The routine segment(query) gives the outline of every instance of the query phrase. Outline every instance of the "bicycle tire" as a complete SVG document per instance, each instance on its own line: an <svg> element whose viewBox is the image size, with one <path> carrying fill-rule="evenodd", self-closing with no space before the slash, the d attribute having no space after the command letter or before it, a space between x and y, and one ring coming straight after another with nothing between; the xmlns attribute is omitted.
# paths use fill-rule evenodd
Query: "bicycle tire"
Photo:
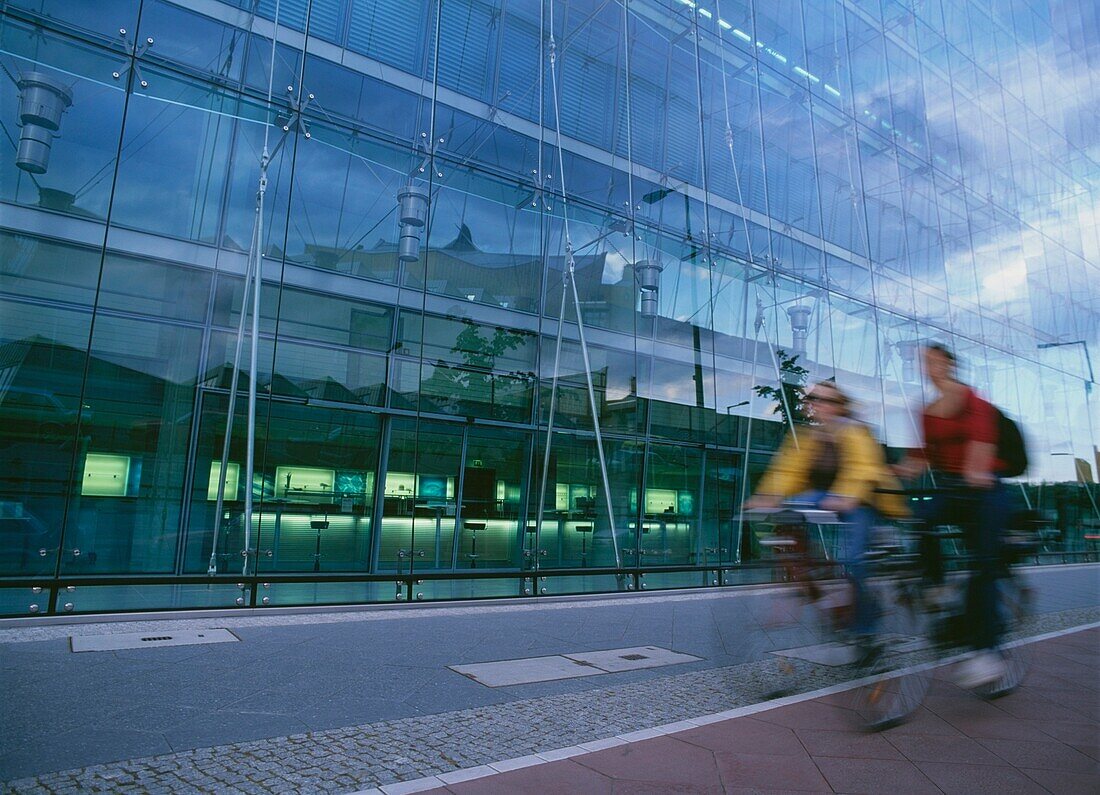
<svg viewBox="0 0 1100 795"><path fill-rule="evenodd" d="M930 686L932 675L930 670L921 668L898 675L887 675L857 689L853 707L865 731L880 731L903 723L921 706Z"/></svg>
<svg viewBox="0 0 1100 795"><path fill-rule="evenodd" d="M855 690L853 706L864 731L880 731L897 725L908 719L922 703L931 685L932 670L922 667L897 674L888 674ZM881 621L882 627L896 639L894 643L904 650L911 643L918 648L927 643L927 616L915 585L910 582L895 582L893 594Z"/></svg>
<svg viewBox="0 0 1100 795"><path fill-rule="evenodd" d="M1013 692L1026 678L1031 666L1031 652L1028 644L1013 644L1004 646L999 650L1005 666L1005 673L996 680L980 686L974 690L976 695L988 700L999 698ZM1017 573L1011 572L998 582L998 592L1004 633L1008 633L1020 628L1031 615L1032 597L1031 590Z"/></svg>

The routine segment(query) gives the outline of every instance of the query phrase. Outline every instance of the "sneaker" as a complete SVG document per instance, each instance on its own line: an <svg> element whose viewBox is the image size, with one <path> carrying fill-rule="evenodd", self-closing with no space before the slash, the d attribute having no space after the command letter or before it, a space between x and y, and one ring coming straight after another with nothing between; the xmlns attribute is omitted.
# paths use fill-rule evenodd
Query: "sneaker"
<svg viewBox="0 0 1100 795"><path fill-rule="evenodd" d="M1004 661L998 653L988 650L978 652L960 663L956 672L956 684L960 687L966 689L974 689L1002 678L1007 672Z"/></svg>

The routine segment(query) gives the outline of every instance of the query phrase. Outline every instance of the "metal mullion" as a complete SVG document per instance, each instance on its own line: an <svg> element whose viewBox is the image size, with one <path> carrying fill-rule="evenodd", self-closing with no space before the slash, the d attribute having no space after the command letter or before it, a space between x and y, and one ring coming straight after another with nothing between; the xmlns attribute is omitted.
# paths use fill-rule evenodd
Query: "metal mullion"
<svg viewBox="0 0 1100 795"><path fill-rule="evenodd" d="M462 438L460 451L459 470L457 474L457 479L455 497L456 508L452 536L452 555L451 572L458 571L458 558L461 539L463 495L466 458L467 459L469 427L465 425L462 430ZM414 525L415 523L415 511L414 513Z"/></svg>

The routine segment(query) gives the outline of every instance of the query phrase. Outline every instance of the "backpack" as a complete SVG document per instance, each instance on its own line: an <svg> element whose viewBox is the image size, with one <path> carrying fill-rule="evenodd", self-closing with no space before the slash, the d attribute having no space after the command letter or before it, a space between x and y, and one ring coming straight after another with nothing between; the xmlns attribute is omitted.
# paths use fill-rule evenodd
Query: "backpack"
<svg viewBox="0 0 1100 795"><path fill-rule="evenodd" d="M1022 475L1027 469L1029 464L1025 441L1018 424L1006 415L994 405L998 423L998 439L996 456L1003 463L1003 467L997 474L1003 477L1014 477Z"/></svg>

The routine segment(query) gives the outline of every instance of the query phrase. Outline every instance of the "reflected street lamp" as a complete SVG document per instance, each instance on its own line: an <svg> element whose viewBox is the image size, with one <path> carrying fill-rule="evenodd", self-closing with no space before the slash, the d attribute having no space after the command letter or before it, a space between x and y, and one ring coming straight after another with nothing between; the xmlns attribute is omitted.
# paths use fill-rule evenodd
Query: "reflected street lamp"
<svg viewBox="0 0 1100 795"><path fill-rule="evenodd" d="M19 115L21 130L16 162L18 168L31 174L42 174L47 171L53 138L59 134L61 116L72 103L73 98L72 91L57 79L43 72L33 71L21 74L17 83L20 93Z"/></svg>
<svg viewBox="0 0 1100 795"><path fill-rule="evenodd" d="M786 309L792 329L792 347L795 354L802 355L806 353L810 318L812 311L812 307L802 304L796 304Z"/></svg>
<svg viewBox="0 0 1100 795"><path fill-rule="evenodd" d="M1089 377L1085 384L1086 393L1091 393L1093 383L1095 383L1095 379L1088 347L1086 339L1060 342L1040 343L1037 346L1038 349L1047 349L1068 346L1081 345L1083 348L1088 371Z"/></svg>

